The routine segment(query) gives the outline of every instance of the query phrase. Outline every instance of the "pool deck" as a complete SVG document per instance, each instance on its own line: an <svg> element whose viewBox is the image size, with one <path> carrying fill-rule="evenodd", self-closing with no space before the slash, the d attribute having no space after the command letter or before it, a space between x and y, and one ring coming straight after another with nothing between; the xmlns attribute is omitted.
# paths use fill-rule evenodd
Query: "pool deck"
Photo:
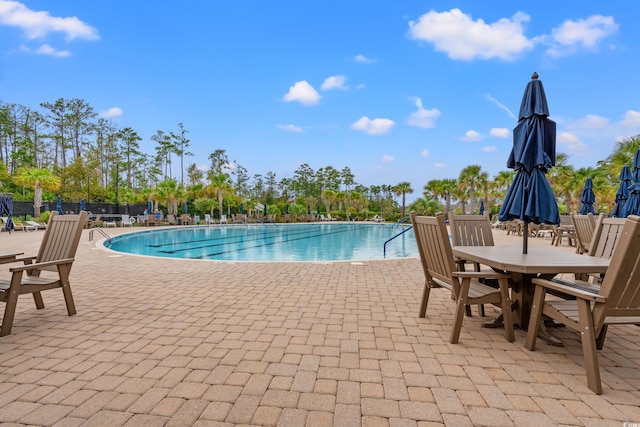
<svg viewBox="0 0 640 427"><path fill-rule="evenodd" d="M424 279L418 258L356 262L250 263L161 259L112 253L89 240L85 229L70 277L78 314L68 317L60 290L43 292L46 308L37 311L30 296L20 297L12 335L0 338L0 423L17 425L98 426L189 426L275 425L288 426L557 426L622 426L624 422L640 423L640 328L636 326L610 326L604 349L599 354L604 393L598 397L587 388L578 335L561 327L552 331L566 343L561 349L538 341L537 352L524 349L525 332L516 329L516 342L505 342L502 329L484 329L480 317L465 318L459 345L447 343L455 306L445 289L432 290L426 319L416 317ZM0 233L0 250L36 254L43 231ZM521 244L521 238L495 230L496 244ZM568 251L574 248L550 246L550 239L531 238L528 245ZM132 229L111 228L104 231L113 236ZM0 265L0 276L7 276L8 265Z"/></svg>

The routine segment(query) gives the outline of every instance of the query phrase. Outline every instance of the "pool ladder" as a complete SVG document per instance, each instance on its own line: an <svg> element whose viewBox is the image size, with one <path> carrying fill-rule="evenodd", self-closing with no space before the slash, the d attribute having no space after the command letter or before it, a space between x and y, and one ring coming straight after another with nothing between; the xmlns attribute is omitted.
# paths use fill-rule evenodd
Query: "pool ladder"
<svg viewBox="0 0 640 427"><path fill-rule="evenodd" d="M89 233L89 241L92 241L93 239L93 235L94 231L98 231L102 236L106 238L110 245L112 239L111 238L102 228L96 227L98 228L93 228Z"/></svg>
<svg viewBox="0 0 640 427"><path fill-rule="evenodd" d="M413 226L409 226L403 230L386 241L384 242L383 251L383 257L386 258L386 249L387 243L409 231L413 228ZM403 220L401 220L396 223L397 225L398 223Z"/></svg>

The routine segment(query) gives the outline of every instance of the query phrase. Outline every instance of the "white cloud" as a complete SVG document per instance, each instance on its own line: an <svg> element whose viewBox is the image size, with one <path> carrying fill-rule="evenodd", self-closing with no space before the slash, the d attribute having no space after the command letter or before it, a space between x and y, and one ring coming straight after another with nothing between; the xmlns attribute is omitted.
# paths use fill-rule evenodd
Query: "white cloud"
<svg viewBox="0 0 640 427"><path fill-rule="evenodd" d="M24 31L28 39L32 39L43 38L52 32L61 32L65 34L68 41L77 38L89 40L98 39L99 37L97 29L86 24L76 17L71 17L63 18L51 16L48 11L34 11L18 1L2 0L0 3L0 25L4 25L18 27Z"/></svg>
<svg viewBox="0 0 640 427"><path fill-rule="evenodd" d="M121 108L117 107L113 107L99 113L99 117L104 118L109 118L118 117L122 116L123 112Z"/></svg>
<svg viewBox="0 0 640 427"><path fill-rule="evenodd" d="M529 39L524 35L523 24L529 21L530 17L526 13L518 12L511 18L503 18L491 24L485 23L482 19L474 20L459 9L455 8L447 12L441 12L431 11L421 16L417 22L413 21L409 22L411 38L432 43L437 51L445 52L450 59L465 60L498 58L504 60L514 60L517 55L534 46L534 41Z"/></svg>
<svg viewBox="0 0 640 427"><path fill-rule="evenodd" d="M625 113L623 117L623 121L620 123L624 126L630 128L640 128L640 112L638 111L637 111L630 110Z"/></svg>
<svg viewBox="0 0 640 427"><path fill-rule="evenodd" d="M384 154L382 157L382 162L385 163L391 162L395 161L395 157L392 157L394 156Z"/></svg>
<svg viewBox="0 0 640 427"><path fill-rule="evenodd" d="M582 151L586 151L586 145L581 141L579 137L571 133L567 132L559 132L556 138L556 142L567 147L568 151L573 152Z"/></svg>
<svg viewBox="0 0 640 427"><path fill-rule="evenodd" d="M603 129L609 126L609 119L604 117L593 114L589 114L582 118L570 123L566 125L567 129L576 130L592 130Z"/></svg>
<svg viewBox="0 0 640 427"><path fill-rule="evenodd" d="M421 128L431 128L435 127L435 122L437 118L442 114L438 109L427 110L423 108L422 102L420 98L415 97L413 100L418 110L410 114L410 118L407 120L407 124Z"/></svg>
<svg viewBox="0 0 640 427"><path fill-rule="evenodd" d="M480 141L482 138L480 134L476 131L474 130L470 130L465 133L465 136L461 139L464 141Z"/></svg>
<svg viewBox="0 0 640 427"><path fill-rule="evenodd" d="M356 89L362 89L366 88L366 85L361 83L357 85L356 84Z"/></svg>
<svg viewBox="0 0 640 427"><path fill-rule="evenodd" d="M448 165L441 163L434 163L434 167L441 169L447 168L448 166Z"/></svg>
<svg viewBox="0 0 640 427"><path fill-rule="evenodd" d="M515 115L511 110L489 94L486 94L488 100L496 105L501 109L507 112L507 113L510 117L515 119Z"/></svg>
<svg viewBox="0 0 640 427"><path fill-rule="evenodd" d="M619 27L612 16L593 15L585 19L580 19L576 21L568 20L552 30L551 39L552 45L547 51L548 54L556 57L572 53L579 49L595 50L598 46L600 41L616 32Z"/></svg>
<svg viewBox="0 0 640 427"><path fill-rule="evenodd" d="M505 128L491 128L490 132L489 132L491 136L499 138L507 138L511 135L511 131L509 129Z"/></svg>
<svg viewBox="0 0 640 427"><path fill-rule="evenodd" d="M430 151L428 149L424 149L421 153L421 156L424 157L428 157L430 155Z"/></svg>
<svg viewBox="0 0 640 427"><path fill-rule="evenodd" d="M71 52L67 50L57 50L49 45L48 44L44 44L35 50L35 54L44 55L58 57L63 58L61 57L66 57L71 56Z"/></svg>
<svg viewBox="0 0 640 427"><path fill-rule="evenodd" d="M366 133L372 135L380 135L388 133L395 124L395 121L385 118L378 118L371 120L367 116L363 116L358 120L351 125L351 129L364 131Z"/></svg>
<svg viewBox="0 0 640 427"><path fill-rule="evenodd" d="M321 87L322 90L330 90L332 89L347 90L349 86L345 86L346 80L346 76L342 75L333 76L326 78Z"/></svg>
<svg viewBox="0 0 640 427"><path fill-rule="evenodd" d="M482 152L496 152L498 150L496 146L486 146L481 149Z"/></svg>
<svg viewBox="0 0 640 427"><path fill-rule="evenodd" d="M299 81L289 88L289 92L282 99L287 102L297 101L304 105L314 105L318 103L321 97L315 89L306 81Z"/></svg>
<svg viewBox="0 0 640 427"><path fill-rule="evenodd" d="M299 127L292 124L288 124L290 125L276 125L276 128L286 131L296 133L303 133L303 129Z"/></svg>
<svg viewBox="0 0 640 427"><path fill-rule="evenodd" d="M365 55L359 54L354 57L354 61L358 63L373 63L374 61L374 60L367 58Z"/></svg>

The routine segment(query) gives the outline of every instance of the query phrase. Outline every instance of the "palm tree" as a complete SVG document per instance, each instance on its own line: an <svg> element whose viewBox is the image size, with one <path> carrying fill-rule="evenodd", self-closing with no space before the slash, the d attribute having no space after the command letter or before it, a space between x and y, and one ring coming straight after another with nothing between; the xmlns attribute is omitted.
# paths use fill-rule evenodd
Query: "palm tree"
<svg viewBox="0 0 640 427"><path fill-rule="evenodd" d="M232 188L232 183L229 175L223 172L208 175L210 183L207 187L210 192L217 195L219 214L219 218L221 218L223 214L223 196L225 191L230 191Z"/></svg>
<svg viewBox="0 0 640 427"><path fill-rule="evenodd" d="M42 205L42 196L44 190L50 191L57 190L60 185L60 178L49 169L31 168L24 168L14 177L14 181L17 185L21 185L27 187L32 187L34 190L34 218L38 218L40 215L40 209Z"/></svg>
<svg viewBox="0 0 640 427"><path fill-rule="evenodd" d="M177 209L178 201L184 200L184 190L180 186L176 179L170 178L159 183L156 188L153 194L156 199L164 204L167 208L167 213L171 215L177 215L178 207Z"/></svg>
<svg viewBox="0 0 640 427"><path fill-rule="evenodd" d="M476 190L480 187L482 182L487 180L486 172L483 172L480 165L471 165L464 168L460 173L458 180L460 185L468 190L469 201L471 210L474 210L477 204L476 197Z"/></svg>
<svg viewBox="0 0 640 427"><path fill-rule="evenodd" d="M411 194L414 190L411 187L411 183L404 181L406 182L401 182L395 186L394 186L393 190L396 195L402 195L401 216L404 217L405 215L406 195L407 193Z"/></svg>
<svg viewBox="0 0 640 427"><path fill-rule="evenodd" d="M555 166L551 168L548 174L548 178L555 195L564 199L567 214L571 212L571 195L574 189L575 183L573 179L574 173L575 173L573 167L567 164L568 156L564 153L557 153Z"/></svg>

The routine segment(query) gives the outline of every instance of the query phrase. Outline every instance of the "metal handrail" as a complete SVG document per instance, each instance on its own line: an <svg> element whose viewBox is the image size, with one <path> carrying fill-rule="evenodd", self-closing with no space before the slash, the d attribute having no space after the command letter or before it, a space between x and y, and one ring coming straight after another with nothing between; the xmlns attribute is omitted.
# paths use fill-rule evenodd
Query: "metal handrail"
<svg viewBox="0 0 640 427"><path fill-rule="evenodd" d="M98 228L93 228L89 233L89 241L92 241L93 239L93 232L97 230L102 236L106 238L109 243L111 243L111 238L102 228L96 227Z"/></svg>
<svg viewBox="0 0 640 427"><path fill-rule="evenodd" d="M404 217L403 217L395 222L394 225L397 225L403 223L405 220L410 219L410 216L406 216Z"/></svg>
<svg viewBox="0 0 640 427"><path fill-rule="evenodd" d="M383 257L386 258L386 245L392 240L402 235L413 228L413 226L410 226L408 227L399 233L395 235L386 241L384 242L383 251Z"/></svg>

